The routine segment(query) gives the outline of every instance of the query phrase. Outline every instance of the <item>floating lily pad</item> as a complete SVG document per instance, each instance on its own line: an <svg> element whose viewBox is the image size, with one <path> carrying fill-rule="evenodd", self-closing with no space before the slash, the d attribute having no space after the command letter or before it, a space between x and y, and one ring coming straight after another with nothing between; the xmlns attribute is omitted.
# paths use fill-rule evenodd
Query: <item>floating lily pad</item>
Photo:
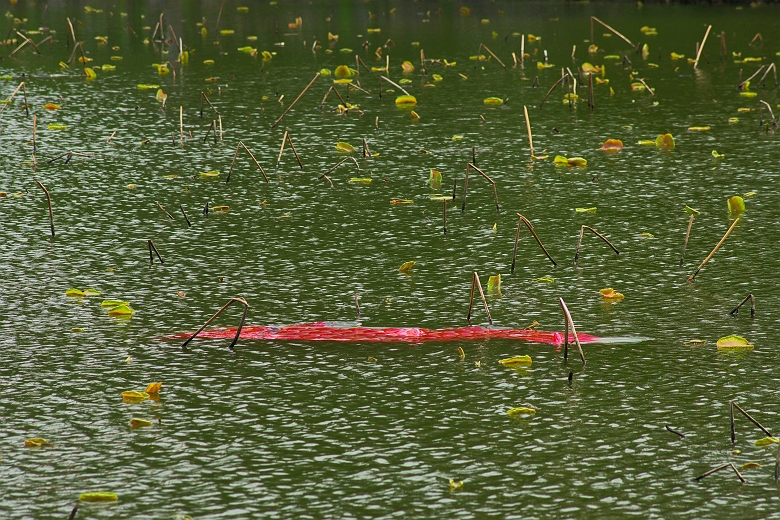
<svg viewBox="0 0 780 520"><path fill-rule="evenodd" d="M85 293L79 289L71 288L66 291L66 296L73 297L81 297L85 296Z"/></svg>
<svg viewBox="0 0 780 520"><path fill-rule="evenodd" d="M555 281L556 280L552 277L548 276L543 276L545 277L536 278L535 280L536 282L549 283L554 283Z"/></svg>
<svg viewBox="0 0 780 520"><path fill-rule="evenodd" d="M152 383L148 385L145 391L148 394L158 394L161 388L162 383L160 382L155 382L157 383Z"/></svg>
<svg viewBox="0 0 780 520"><path fill-rule="evenodd" d="M66 130L67 126L63 124L53 123L51 123L47 125L47 129L50 130Z"/></svg>
<svg viewBox="0 0 780 520"><path fill-rule="evenodd" d="M147 420L135 418L133 418L130 422L131 427L134 429L142 427L147 427L152 426L152 422Z"/></svg>
<svg viewBox="0 0 780 520"><path fill-rule="evenodd" d="M409 106L413 106L417 104L417 101L415 97L411 95L403 95L397 97L395 101L396 106L402 107Z"/></svg>
<svg viewBox="0 0 780 520"><path fill-rule="evenodd" d="M744 199L739 196L734 196L728 199L728 204L729 216L734 217L739 216L745 212L745 206Z"/></svg>
<svg viewBox="0 0 780 520"><path fill-rule="evenodd" d="M79 501L90 502L99 502L118 501L118 495L114 493L106 492L88 492L80 494Z"/></svg>
<svg viewBox="0 0 780 520"><path fill-rule="evenodd" d="M334 75L338 78L349 78L352 76L352 72L350 68L348 66L344 65L339 65L335 70Z"/></svg>
<svg viewBox="0 0 780 520"><path fill-rule="evenodd" d="M696 215L696 216L700 215L700 211L690 207L686 205L684 208L684 209L688 214L692 215Z"/></svg>
<svg viewBox="0 0 780 520"><path fill-rule="evenodd" d="M350 178L348 182L350 183L363 184L369 184L372 182L372 178L368 177L362 177L360 178L356 177L352 177L354 178Z"/></svg>
<svg viewBox="0 0 780 520"><path fill-rule="evenodd" d="M504 101L502 98L496 97L489 97L483 100L484 105L492 106L503 105Z"/></svg>
<svg viewBox="0 0 780 520"><path fill-rule="evenodd" d="M655 143L657 147L669 150L673 150L675 147L675 142L673 137L670 133L660 135L656 138Z"/></svg>
<svg viewBox="0 0 780 520"><path fill-rule="evenodd" d="M579 207L581 208L575 208L575 212L578 213L596 213L597 211L597 207L593 207L587 208Z"/></svg>
<svg viewBox="0 0 780 520"><path fill-rule="evenodd" d="M607 288L599 290L600 294L604 297L605 300L610 301L619 301L623 299L624 295L616 291L612 288Z"/></svg>
<svg viewBox="0 0 780 520"><path fill-rule="evenodd" d="M536 411L535 409L526 407L517 407L511 409L507 411L507 415L512 418L517 417L523 415L535 415Z"/></svg>
<svg viewBox="0 0 780 520"><path fill-rule="evenodd" d="M692 126L687 129L690 131L708 131L712 128L709 126Z"/></svg>
<svg viewBox="0 0 780 520"><path fill-rule="evenodd" d="M581 157L571 157L570 159L569 157L567 162L568 166L576 166L585 167L587 164L587 160Z"/></svg>
<svg viewBox="0 0 780 520"><path fill-rule="evenodd" d="M132 391L125 391L121 393L123 398L144 400L149 399L150 395L146 392Z"/></svg>
<svg viewBox="0 0 780 520"><path fill-rule="evenodd" d="M605 141L600 149L601 150L609 152L615 152L619 151L623 149L623 144L621 140L617 139L609 139Z"/></svg>
<svg viewBox="0 0 780 520"><path fill-rule="evenodd" d="M523 365L532 365L532 358L526 354L521 356L516 356L499 360L499 364L509 367L513 367Z"/></svg>
<svg viewBox="0 0 780 520"><path fill-rule="evenodd" d="M730 335L719 338L717 342L717 350L729 350L733 351L738 350L752 350L755 346L749 343L745 338L734 335Z"/></svg>
<svg viewBox="0 0 780 520"><path fill-rule="evenodd" d="M51 446L51 443L47 440L43 438L30 438L25 440L25 447L36 448L48 446Z"/></svg>
<svg viewBox="0 0 780 520"><path fill-rule="evenodd" d="M345 153L351 153L355 151L355 147L348 143L344 142L338 142L335 147L337 151Z"/></svg>
<svg viewBox="0 0 780 520"><path fill-rule="evenodd" d="M414 266L416 263L416 261L408 261L403 264L398 270L401 272L407 272L411 270Z"/></svg>
<svg viewBox="0 0 780 520"><path fill-rule="evenodd" d="M499 273L498 275L490 276L488 280L487 289L489 293L495 293L500 295L501 291L500 292L501 280L501 276ZM495 225L494 228L495 231Z"/></svg>
<svg viewBox="0 0 780 520"><path fill-rule="evenodd" d="M754 442L755 446L761 447L764 446L768 446L774 444L780 444L780 439L779 439L775 437L765 437Z"/></svg>

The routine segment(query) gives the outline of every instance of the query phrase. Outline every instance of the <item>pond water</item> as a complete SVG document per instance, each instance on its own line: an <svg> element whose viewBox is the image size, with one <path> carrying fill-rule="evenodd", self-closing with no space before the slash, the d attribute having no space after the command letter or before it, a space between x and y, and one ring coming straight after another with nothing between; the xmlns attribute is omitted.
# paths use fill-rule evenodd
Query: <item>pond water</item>
<svg viewBox="0 0 780 520"><path fill-rule="evenodd" d="M771 431L780 428L777 259L780 221L776 134L759 111L761 99L776 111L780 97L771 71L762 87L754 77L746 98L736 84L775 60L777 7L696 6L545 2L474 2L467 17L451 2L246 3L225 2L217 28L220 2L35 3L23 0L7 7L0 67L5 100L24 80L29 117L21 89L0 116L0 213L4 280L0 342L0 516L7 518L66 518L84 491L117 492L118 502L81 505L76 518L152 518L553 517L772 517L780 502L773 472L777 449L753 446L764 434L740 415L735 446L729 440L729 400L735 400ZM495 326L562 331L559 297L565 298L579 332L645 341L585 344L586 366L550 345L500 340L446 343L238 342L234 354L226 341L195 339L188 353L164 336L196 329L233 296L249 302L247 323L261 325L333 320L372 326L440 328L465 325L474 271L482 277L502 274L501 295L487 295ZM361 109L338 115L334 94L318 109L334 78L321 76L275 129L270 128L320 69L354 64L356 52L370 68L390 64L389 77L417 97L416 118L393 102L399 90L365 70L354 78L366 92L337 88ZM571 109L560 86L538 107L564 66L574 71L586 61L606 68L594 86L595 111L587 109L587 87ZM685 281L731 226L726 200L750 192L742 220L692 284ZM464 212L460 211L462 182L473 148L477 165L496 182L501 211L496 213L491 186L472 172ZM550 263L525 229L520 236L515 273L510 272L518 212L529 219L558 266ZM648 43L646 58L597 23L594 55L589 54L590 17L595 15L635 43ZM715 341L729 333L746 337L756 348L733 354L716 350ZM162 381L159 400L123 403L122 392ZM762 464L742 471L747 483L724 471L694 483L693 478L725 462ZM136 312L129 320L107 316L102 299L127 300ZM97 77L89 82L73 50L68 18ZM585 235L577 266L573 256L583 224L603 234L621 251L618 256L592 234ZM243 150L225 183L238 141L250 149L270 178L268 184ZM346 155L335 149L339 140L355 146L357 159L318 179ZM682 269L678 265L688 222L685 205L698 209ZM674 134L674 150L636 144L664 133ZM37 55L30 45L9 56L22 40L12 26L37 42L52 34ZM728 312L750 292L756 297L757 314ZM530 369L505 369L497 360L530 354ZM536 154L548 159L530 160L523 106L528 107ZM443 196L457 180L458 198L447 205L447 234L442 231ZM289 131L304 168L287 147L276 169L283 132ZM51 192L56 236L51 237L45 196L34 178ZM587 167L555 166L555 155L586 158ZM713 25L697 69L689 61L709 25ZM471 60L483 42L504 62ZM598 149L607 138L623 140L624 150L610 155ZM241 313L233 307L213 324L235 327ZM506 410L523 405L536 408L536 415L510 419ZM189 52L189 64L181 65L169 25ZM606 302L598 291L609 286L626 295L622 301ZM65 297L69 288L100 290L98 297ZM167 43L151 40L162 11ZM153 240L164 262L149 262L147 240ZM26 438L49 439L49 448L24 448ZM443 187L429 186L430 168L442 172ZM168 97L164 108L155 89L139 89L137 84L158 85ZM520 56L522 34L528 57L515 67L512 52ZM428 59L443 60L420 71L420 49ZM508 100L501 107L482 104L490 95ZM630 87L642 77L655 94ZM488 325L479 305L471 324ZM376 157L361 159L362 138ZM720 32L725 31L727 56L720 57ZM160 75L153 64L169 63L170 74ZM418 263L406 274L397 269L411 259ZM134 417L153 425L131 430ZM207 203L230 211L202 213ZM214 106L200 110L203 91ZM248 44L259 56L237 51ZM402 74L405 59L416 71Z"/></svg>

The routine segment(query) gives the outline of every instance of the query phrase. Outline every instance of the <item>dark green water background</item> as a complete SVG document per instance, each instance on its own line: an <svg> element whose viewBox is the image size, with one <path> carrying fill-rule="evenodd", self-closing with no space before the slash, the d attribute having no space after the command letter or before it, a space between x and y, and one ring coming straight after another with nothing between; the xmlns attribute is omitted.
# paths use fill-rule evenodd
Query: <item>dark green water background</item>
<svg viewBox="0 0 780 520"><path fill-rule="evenodd" d="M248 13L227 0L219 26L236 34L215 35L219 2L92 2L103 13L86 13L83 3L20 3L3 5L2 32L48 27L57 32L40 57L27 48L9 58L13 43L0 47L1 96L7 99L25 75L31 115L26 118L19 95L0 117L0 190L24 195L0 199L0 265L4 274L0 302L0 512L2 518L66 518L82 491L116 491L117 504L83 504L76 518L351 518L772 517L780 504L773 472L776 450L752 446L763 434L741 417L737 422L737 456L730 453L728 401L735 398L771 431L780 428L778 393L778 143L759 123L758 100L780 103L772 74L756 98L742 98L734 86L760 64L736 64L731 53L776 59L778 8L544 2L488 2L471 5L471 17L462 17L455 2L247 3ZM587 368L548 345L497 341L412 345L240 341L234 355L223 341L196 340L190 354L160 337L196 328L232 296L249 301L248 324L274 324L355 319L354 294L359 292L363 326L465 326L471 273L503 274L502 295L488 298L496 326L522 328L536 319L546 331L563 327L557 297L566 299L580 332L652 338L641 343L585 345ZM390 78L400 80L403 59L417 65L407 89L418 98L419 121L393 104L394 93L378 98L378 73L357 78L371 94L349 93L365 115L316 109L333 78L321 78L274 131L270 126L319 69L354 63L354 50L375 67L374 51L390 37ZM594 113L581 101L571 112L557 89L540 111L538 104L561 71L588 61L605 66L609 85L596 85ZM474 145L479 166L497 181L501 212L495 213L490 186L472 176L465 214L451 202L446 235L441 232L442 202L430 202L429 168L442 171L445 193L462 180ZM176 60L175 44L145 43L162 12L191 53L190 63L161 78L151 64ZM752 191L744 219L692 285L685 280L728 229L727 198ZM115 64L88 83L75 59L65 71L57 63L68 60L66 16L72 19L92 65ZM333 172L333 187L316 178L344 157L335 150L337 140L360 146L362 137L379 156ZM646 60L598 27L595 42L606 52L587 56L591 14L651 48ZM553 267L524 230L515 274L509 274L517 211L529 218L560 267ZM763 468L744 471L746 485L725 471L697 483L691 478L725 461L762 463ZM199 118L200 95L206 88L224 123L223 141L202 141L214 113L207 107ZM727 333L748 337L756 349L739 355L718 353L714 342ZM454 67L429 66L444 79L428 89L419 69L419 48L429 57L458 62ZM593 236L586 236L578 267L571 264L582 224L604 233L621 251L619 258ZM122 403L121 391L142 390L151 381L163 381L160 402ZM271 177L266 185L247 155L240 155L229 185L224 181L239 139L251 149ZM102 298L129 300L137 312L130 321L109 318L99 305ZM698 72L685 60L671 61L671 51L691 57L708 24L714 25ZM530 163L522 105L529 107L537 154L546 149L551 159ZM541 35L524 67L511 67L522 40L512 33ZM304 166L301 173L289 149L273 175L283 130L290 130ZM677 267L688 218L683 206L698 208L684 270ZM50 239L45 198L32 179L43 181L52 194L57 237ZM671 153L636 144L668 131L678 144ZM504 369L497 360L522 353L534 357L531 370ZM509 67L468 60L485 42ZM750 291L756 295L758 314L727 314ZM555 167L555 154L586 157L587 168ZM534 417L513 421L505 411L524 404L539 408ZM236 50L245 45L277 53L268 64ZM621 138L626 149L611 156L597 150L606 138ZM38 167L31 167L32 114L38 115ZM655 87L656 95L630 91L631 72ZM624 301L607 305L597 291L608 286L625 293ZM100 289L101 298L65 298L70 287ZM159 84L169 97L164 111L152 90L138 90L138 83ZM146 240L155 242L166 263L149 265ZM55 445L49 449L23 448L29 437L45 437ZM98 153L93 156L45 162L68 150ZM602 56L624 52L634 64L631 70ZM225 214L200 214L206 202L231 207ZM726 31L729 59L718 61L720 31ZM151 419L154 426L130 431L131 418ZM545 49L554 68L538 71L536 62ZM509 98L504 107L484 107L487 96ZM189 140L178 143L180 105ZM418 261L410 276L397 271L408 260ZM236 325L238 309L216 323ZM370 177L371 185L349 184L349 177ZM575 214L576 207L598 207L596 214ZM658 36L643 36L643 25L658 27ZM668 424L688 435L681 439L663 429ZM462 490L449 490L450 479L465 481ZM391 205L393 198L415 199L412 205ZM49 122L68 125L65 131L46 130ZM711 125L710 132L687 131L693 125ZM684 344L691 339L709 340L702 348ZM193 224L188 228L178 208L181 203ZM211 169L222 172L217 179L198 175ZM173 222L155 205L158 201L174 215ZM480 307L472 323L487 323ZM747 45L759 31L764 45ZM195 24L206 18L207 38ZM301 15L302 29L286 28ZM341 36L328 46L327 31Z"/></svg>

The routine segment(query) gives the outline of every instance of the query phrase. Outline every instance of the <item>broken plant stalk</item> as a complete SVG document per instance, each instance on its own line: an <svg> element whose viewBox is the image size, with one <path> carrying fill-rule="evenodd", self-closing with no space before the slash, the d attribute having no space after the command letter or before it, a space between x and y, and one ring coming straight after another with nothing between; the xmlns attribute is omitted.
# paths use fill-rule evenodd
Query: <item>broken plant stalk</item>
<svg viewBox="0 0 780 520"><path fill-rule="evenodd" d="M577 246L575 254L574 263L576 266L578 259L582 240L584 232L587 229L600 238L618 255L620 254L617 248L605 237L599 233L589 226L583 225L580 232Z"/></svg>
<svg viewBox="0 0 780 520"><path fill-rule="evenodd" d="M298 96L293 102L282 114L271 126L271 129L275 128L302 97L309 89L320 76L319 71L314 77Z"/></svg>
<svg viewBox="0 0 780 520"><path fill-rule="evenodd" d="M51 235L53 239L55 237L55 233L53 219L53 213L51 199L50 194L46 187L40 182L36 179L33 179L44 192L46 196L47 200L50 222Z"/></svg>
<svg viewBox="0 0 780 520"><path fill-rule="evenodd" d="M234 297L218 311L208 320L191 336L183 343L181 348L186 351L186 345L201 332L224 311L233 303L241 303L244 307L243 314L234 338L228 348L233 350L240 336L245 320L248 308L248 304L245 299L238 297Z"/></svg>
<svg viewBox="0 0 780 520"><path fill-rule="evenodd" d="M695 278L700 271L704 266L712 257L725 241L734 229L737 224L741 219L741 217L737 217L725 234L708 256L704 260L697 268L693 274L686 280L689 282L693 282Z"/></svg>
<svg viewBox="0 0 780 520"><path fill-rule="evenodd" d="M516 213L519 218L515 239L510 273L513 274L515 268L516 258L521 227L524 223L549 260L557 267L557 264L546 249L539 238L529 220L519 213Z"/></svg>
<svg viewBox="0 0 780 520"><path fill-rule="evenodd" d="M750 299L751 305L751 317L755 317L755 299L752 293L746 296L729 314L734 315L738 313L740 308Z"/></svg>
<svg viewBox="0 0 780 520"><path fill-rule="evenodd" d="M479 277L478 273L476 271L473 273L472 282L470 297L469 310L467 316L467 321L471 322L469 321L472 315L472 311L474 298L475 288L478 289L487 315L489 324L492 325L492 318L489 309Z"/></svg>

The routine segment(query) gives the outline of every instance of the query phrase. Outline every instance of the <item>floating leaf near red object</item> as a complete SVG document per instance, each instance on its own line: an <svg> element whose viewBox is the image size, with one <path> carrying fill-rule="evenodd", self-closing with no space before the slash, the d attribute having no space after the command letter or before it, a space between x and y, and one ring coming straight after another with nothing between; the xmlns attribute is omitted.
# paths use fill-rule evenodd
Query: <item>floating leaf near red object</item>
<svg viewBox="0 0 780 520"><path fill-rule="evenodd" d="M614 153L623 149L623 144L621 140L615 139L607 139L603 144L600 150Z"/></svg>

